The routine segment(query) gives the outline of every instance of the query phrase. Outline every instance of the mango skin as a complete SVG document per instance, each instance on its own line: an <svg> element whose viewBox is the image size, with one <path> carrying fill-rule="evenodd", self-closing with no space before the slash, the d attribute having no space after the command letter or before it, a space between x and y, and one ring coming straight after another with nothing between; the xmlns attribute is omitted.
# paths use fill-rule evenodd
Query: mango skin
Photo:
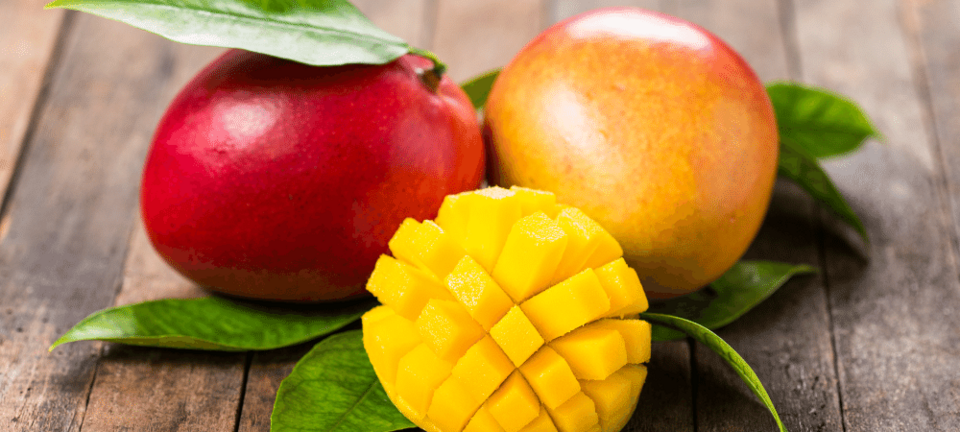
<svg viewBox="0 0 960 432"><path fill-rule="evenodd" d="M447 75L442 78L435 92L422 82L416 70L432 68L430 60L408 54L388 64L317 67L240 50L229 50L199 73L173 100L159 125L146 160L141 188L141 213L148 236L161 257L184 276L213 291L233 296L278 301L334 301L369 295L363 286L399 224L408 217L420 220L433 218L445 195L477 188L483 178L484 152L477 116L468 98Z"/></svg>
<svg viewBox="0 0 960 432"><path fill-rule="evenodd" d="M649 296L655 298L675 297L698 289L718 278L740 258L759 229L769 203L777 169L778 135L773 109L762 83L739 55L710 32L682 20L637 8L610 8L589 12L556 24L531 41L501 73L493 87L485 109L484 135L488 145L489 183L504 186L516 185L555 192L558 201L577 207L606 228L621 243L627 263L637 271Z"/></svg>

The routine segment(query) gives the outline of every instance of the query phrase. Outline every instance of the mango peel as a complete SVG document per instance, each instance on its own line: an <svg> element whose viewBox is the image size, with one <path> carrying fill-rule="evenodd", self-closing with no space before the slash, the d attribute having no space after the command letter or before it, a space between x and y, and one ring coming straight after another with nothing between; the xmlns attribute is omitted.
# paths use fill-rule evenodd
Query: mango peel
<svg viewBox="0 0 960 432"><path fill-rule="evenodd" d="M636 272L625 264L619 244L601 226L577 209L559 204L551 193L516 187L509 190L495 187L446 197L435 221L405 220L388 245L393 256L381 255L366 287L383 304L362 316L365 349L389 398L409 420L429 432L535 431L582 432L618 432L633 414L646 374L645 364L650 359L651 325L635 316L647 309L647 300Z"/></svg>

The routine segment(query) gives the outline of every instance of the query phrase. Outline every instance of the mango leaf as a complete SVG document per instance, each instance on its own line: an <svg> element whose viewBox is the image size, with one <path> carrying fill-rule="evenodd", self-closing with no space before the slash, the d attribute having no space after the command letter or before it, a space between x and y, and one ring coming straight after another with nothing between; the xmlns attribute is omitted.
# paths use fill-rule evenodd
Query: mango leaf
<svg viewBox="0 0 960 432"><path fill-rule="evenodd" d="M354 321L377 303L371 299L340 304L319 306L316 310L294 310L278 307L255 307L218 297L208 297L195 299L166 299L105 309L88 316L68 331L51 346L50 351L64 343L86 340L99 340L140 346L225 351L267 350L304 342L333 332Z"/></svg>
<svg viewBox="0 0 960 432"><path fill-rule="evenodd" d="M814 273L818 270L813 266L764 261L740 261L708 287L685 296L650 305L649 312L676 316L688 319L712 330L718 329L734 321L765 300L792 277L799 274ZM679 331L656 325L653 329L653 341L677 340L686 336Z"/></svg>
<svg viewBox="0 0 960 432"><path fill-rule="evenodd" d="M500 72L500 69L495 69L475 77L461 84L461 87L470 99L475 109L482 109L487 100L493 84Z"/></svg>
<svg viewBox="0 0 960 432"><path fill-rule="evenodd" d="M353 432L357 431L374 432L386 432L415 427L412 423L401 414L387 396L371 365L363 346L361 330L354 330L331 336L318 344L296 364L291 374L281 382L271 417L271 432Z"/></svg>
<svg viewBox="0 0 960 432"><path fill-rule="evenodd" d="M826 173L815 159L803 151L796 148L788 142L781 142L778 166L778 174L795 182L819 202L825 205L837 215L840 219L854 228L865 241L869 241L868 235L864 226L859 218L844 198Z"/></svg>
<svg viewBox="0 0 960 432"><path fill-rule="evenodd" d="M825 90L792 83L777 83L766 86L775 111L781 142L789 143L795 148L817 159L836 156L856 150L868 138L881 136L860 108L850 100Z"/></svg>
<svg viewBox="0 0 960 432"><path fill-rule="evenodd" d="M411 50L403 40L378 28L346 0L55 0L45 7L72 9L123 22L181 43L243 49L313 65L325 66L355 63L372 64L386 64Z"/></svg>
<svg viewBox="0 0 960 432"><path fill-rule="evenodd" d="M655 324L654 328L661 326L666 326L681 331L706 346L719 355L731 366L752 391L769 410L778 426L781 432L787 432L786 428L782 422L770 398L756 374L739 354L733 348L717 335L707 328L694 322L675 316L651 313L640 313L640 318Z"/></svg>

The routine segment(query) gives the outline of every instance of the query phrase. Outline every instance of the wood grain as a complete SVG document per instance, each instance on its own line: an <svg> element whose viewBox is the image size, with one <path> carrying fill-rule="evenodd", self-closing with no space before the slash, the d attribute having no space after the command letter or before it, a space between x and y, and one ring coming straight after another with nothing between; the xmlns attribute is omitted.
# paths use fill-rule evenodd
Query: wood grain
<svg viewBox="0 0 960 432"><path fill-rule="evenodd" d="M82 421L100 346L95 343L68 344L49 355L45 350L53 340L89 313L112 304L121 280L122 268L135 215L137 187L141 165L153 127L161 112L156 101L166 99L172 90L169 82L177 57L163 47L164 41L121 24L79 15L64 44L64 55L52 77L49 95L37 118L36 132L28 144L22 169L9 204L9 232L0 244L0 302L6 310L2 317L3 341L0 348L0 423L10 430L78 430Z"/></svg>
<svg viewBox="0 0 960 432"><path fill-rule="evenodd" d="M48 66L53 58L57 39L64 22L64 10L44 11L41 3L34 0L6 0L0 3L0 17L13 17L13 20L5 19L4 25L0 26L0 76L0 191L6 191L22 148L48 70ZM0 239L3 230L0 224Z"/></svg>
<svg viewBox="0 0 960 432"><path fill-rule="evenodd" d="M432 50L449 65L449 74L458 83L492 69L502 67L508 63L525 44L539 33L544 27L544 17L545 5L544 0L499 0L495 1L440 1L433 34Z"/></svg>
<svg viewBox="0 0 960 432"><path fill-rule="evenodd" d="M418 48L429 49L431 41L430 26L426 26L426 21L433 18L435 12L436 4L427 0L405 0L401 1L393 0L388 1L380 0L353 0L352 3L372 21L384 30L405 40L409 44Z"/></svg>
<svg viewBox="0 0 960 432"><path fill-rule="evenodd" d="M934 154L943 170L942 189L949 205L948 212L952 218L954 255L960 253L960 244L957 240L960 235L960 52L957 48L960 44L960 2L946 0L905 0L901 2L902 8L902 21L911 43L914 72L924 99L928 101L926 117L929 132L936 144ZM938 403L954 410L956 421L945 423L955 429L960 429L960 392L954 392L950 396L944 397Z"/></svg>
<svg viewBox="0 0 960 432"><path fill-rule="evenodd" d="M99 431L139 430L148 431L201 430L218 431L233 431L242 391L246 355L154 349L109 344L103 349L90 395L84 429ZM150 244L138 216L123 271L123 283L113 305L120 305L164 298L190 298L209 294L178 274L162 261ZM166 56L170 63L165 93L143 109L161 113L177 91L204 65L221 53L223 49L182 45L151 37L152 41L146 45L153 49L142 55Z"/></svg>
<svg viewBox="0 0 960 432"><path fill-rule="evenodd" d="M936 431L957 430L960 365L960 316L955 311L960 299L955 250L956 232L950 229L949 204L942 197L941 167L932 136L927 134L921 108L926 104L917 92L917 77L912 74L909 54L895 0L874 1L868 8L854 2L797 0L795 6L804 80L850 96L868 111L886 138L883 144L872 142L855 155L826 163L827 169L863 219L871 238L871 244L852 246L835 235L826 236L825 267L835 336L845 431ZM942 31L956 32L955 17ZM857 252L863 247L870 254L867 262Z"/></svg>

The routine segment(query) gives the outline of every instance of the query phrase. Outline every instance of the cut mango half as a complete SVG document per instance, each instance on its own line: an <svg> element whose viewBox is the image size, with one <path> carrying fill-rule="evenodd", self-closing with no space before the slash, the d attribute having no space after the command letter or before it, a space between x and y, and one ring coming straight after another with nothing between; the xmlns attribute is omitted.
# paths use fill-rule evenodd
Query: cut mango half
<svg viewBox="0 0 960 432"><path fill-rule="evenodd" d="M634 317L648 308L647 300L635 271L624 262L619 244L606 230L579 210L557 203L554 194L531 189L495 187L446 197L435 221L405 220L389 243L393 257L382 256L366 286L383 304L363 316L364 345L376 373L391 400L406 417L428 432L513 432L530 431L585 432L618 432L631 418L647 373L644 364L650 359L651 331L650 324Z"/></svg>

